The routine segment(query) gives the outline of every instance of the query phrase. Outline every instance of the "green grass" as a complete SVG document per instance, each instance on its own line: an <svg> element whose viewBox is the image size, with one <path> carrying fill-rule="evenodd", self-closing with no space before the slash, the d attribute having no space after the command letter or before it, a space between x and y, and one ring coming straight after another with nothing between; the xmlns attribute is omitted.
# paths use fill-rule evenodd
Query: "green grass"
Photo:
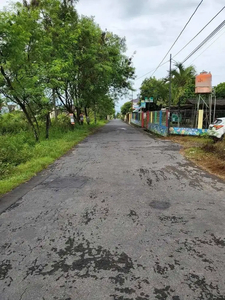
<svg viewBox="0 0 225 300"><path fill-rule="evenodd" d="M180 144L183 146L181 152L189 159L202 168L210 173L215 175L224 180L225 180L225 140L214 143L212 139L206 136L202 137L180 136L171 136L166 138L172 141Z"/></svg>
<svg viewBox="0 0 225 300"><path fill-rule="evenodd" d="M99 120L98 124L89 126L85 125L76 127L73 131L69 130L63 130L58 127L51 128L50 133L50 139L46 140L42 137L40 143L35 143L32 133L27 131L13 134L0 135L0 195L3 195L19 185L27 181L52 163L93 132L98 128L102 126L107 122Z"/></svg>

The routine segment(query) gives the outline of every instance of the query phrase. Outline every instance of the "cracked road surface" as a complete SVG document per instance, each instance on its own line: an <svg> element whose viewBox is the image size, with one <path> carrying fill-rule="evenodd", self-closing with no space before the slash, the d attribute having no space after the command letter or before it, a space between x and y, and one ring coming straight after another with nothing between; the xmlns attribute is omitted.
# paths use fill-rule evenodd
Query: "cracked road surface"
<svg viewBox="0 0 225 300"><path fill-rule="evenodd" d="M53 164L45 173L44 180L29 191L0 215L0 300L139 300L156 299L165 300L193 299L225 300L225 183L194 166L179 154L179 146L168 141L159 140L123 123L117 119L108 124L95 134L90 136L68 154Z"/></svg>

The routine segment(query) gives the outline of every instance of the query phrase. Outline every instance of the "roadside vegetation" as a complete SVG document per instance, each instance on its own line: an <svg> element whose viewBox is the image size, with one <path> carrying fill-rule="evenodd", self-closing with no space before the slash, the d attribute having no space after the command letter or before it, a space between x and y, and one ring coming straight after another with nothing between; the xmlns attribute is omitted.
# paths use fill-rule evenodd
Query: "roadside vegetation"
<svg viewBox="0 0 225 300"><path fill-rule="evenodd" d="M57 121L53 120L49 129L51 137L50 139L46 140L44 126L40 128L40 139L38 143L34 140L32 131L30 130L26 120L21 116L22 112L16 112L12 114L6 114L0 118L0 190L0 195L4 194L22 183L28 180L68 151L75 145L97 129L98 128L106 123L104 120L98 121L97 124L91 123L89 126L85 124L83 126L75 125L75 129L71 129L69 117L61 115Z"/></svg>
<svg viewBox="0 0 225 300"><path fill-rule="evenodd" d="M126 40L113 33L102 29L95 22L93 18L78 15L76 8L77 0L33 0L29 1L25 0L21 3L16 2L0 12L0 107L9 104L15 104L23 112L37 142L40 137L39 129L41 116L45 123L46 137L49 137L50 113L62 107L67 113L72 114L75 121L79 122L81 113L88 118L91 110L94 115L94 121L97 122L97 114L110 115L115 113L114 109L116 101L131 89L131 81L134 77L133 57L126 57Z"/></svg>
<svg viewBox="0 0 225 300"><path fill-rule="evenodd" d="M171 136L166 138L183 146L181 151L186 157L192 161L197 165L210 173L215 175L224 180L225 180L225 140L215 143L208 137L199 137L177 136Z"/></svg>
<svg viewBox="0 0 225 300"><path fill-rule="evenodd" d="M0 173L0 194L5 193L28 179L47 166L96 129L105 123L106 117L115 115L115 102L132 88L131 82L134 77L133 56L126 57L126 39L106 30L102 30L92 17L80 16L76 9L77 0L25 0L21 3L17 2L13 3L0 12ZM14 113L8 113L13 106ZM84 121L85 125L79 125ZM70 124L75 122L75 126ZM89 126L85 124L90 122Z"/></svg>
<svg viewBox="0 0 225 300"><path fill-rule="evenodd" d="M195 88L195 76L198 74L194 66L190 66L186 67L181 63L175 63L174 68L171 73L172 77L172 99L171 104L181 106L186 103L190 99L196 99ZM156 108L160 106L164 107L168 106L169 102L168 96L169 94L169 76L161 79L154 78L156 77L145 78L141 85L140 90L140 99L145 99L145 97L153 97L155 103L151 103L151 110L156 110ZM225 99L225 82L223 82L214 87L214 89L217 99Z"/></svg>

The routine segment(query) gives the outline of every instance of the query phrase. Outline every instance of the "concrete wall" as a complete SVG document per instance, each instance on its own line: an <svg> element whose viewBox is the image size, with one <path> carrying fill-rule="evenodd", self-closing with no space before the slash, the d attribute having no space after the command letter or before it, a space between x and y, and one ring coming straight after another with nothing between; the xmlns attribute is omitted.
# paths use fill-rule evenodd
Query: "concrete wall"
<svg viewBox="0 0 225 300"><path fill-rule="evenodd" d="M208 130L206 129L189 128L170 127L170 134L174 135L178 135L195 136L199 136L205 134L207 134Z"/></svg>
<svg viewBox="0 0 225 300"><path fill-rule="evenodd" d="M131 120L131 124L133 124L141 127L141 121L136 120L132 119Z"/></svg>
<svg viewBox="0 0 225 300"><path fill-rule="evenodd" d="M148 126L148 130L152 132L163 136L167 136L168 134L168 127L164 125L153 124L149 123Z"/></svg>
<svg viewBox="0 0 225 300"><path fill-rule="evenodd" d="M145 114L139 113L138 112L136 116L134 112L132 115L131 123L136 125L142 127L142 126L152 132L163 136L167 136L168 134L168 112L164 111L157 111L155 112L148 112ZM202 129L203 117L203 111L199 110L198 128L188 128L170 127L169 132L173 135L199 136L205 134L207 134L208 130L206 129ZM144 120L142 123L142 118L144 118Z"/></svg>

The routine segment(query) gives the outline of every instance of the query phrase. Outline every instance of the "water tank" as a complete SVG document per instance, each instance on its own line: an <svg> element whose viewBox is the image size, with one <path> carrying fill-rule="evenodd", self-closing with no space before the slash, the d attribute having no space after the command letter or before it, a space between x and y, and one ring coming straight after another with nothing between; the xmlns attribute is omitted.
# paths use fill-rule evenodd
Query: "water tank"
<svg viewBox="0 0 225 300"><path fill-rule="evenodd" d="M205 71L203 71L198 75L196 76L195 85L195 93L198 94L207 94L212 93L212 74Z"/></svg>

